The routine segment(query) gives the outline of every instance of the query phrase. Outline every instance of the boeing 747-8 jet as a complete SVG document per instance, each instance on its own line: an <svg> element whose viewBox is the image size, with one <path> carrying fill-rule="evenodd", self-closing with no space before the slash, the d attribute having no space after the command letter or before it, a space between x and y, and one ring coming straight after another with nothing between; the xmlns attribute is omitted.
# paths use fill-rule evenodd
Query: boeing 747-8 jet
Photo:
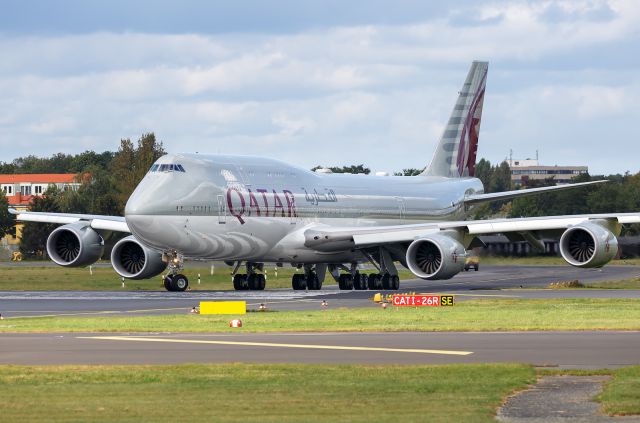
<svg viewBox="0 0 640 423"><path fill-rule="evenodd" d="M327 273L336 279L341 289L399 289L396 263L400 263L420 278L430 280L451 278L463 269L468 249L480 244L476 236L502 232L540 247L542 236L559 236L561 255L571 265L581 267L599 267L611 260L618 251L617 237L623 224L640 222L640 213L561 216L473 221L464 220L470 209L476 204L586 185L596 182L485 194L481 181L474 177L476 155L488 67L487 62L473 62L431 162L419 176L407 177L316 173L272 159L229 155L169 154L159 158L128 200L124 217L12 211L20 221L42 222L64 224L52 232L47 241L47 252L53 261L62 266L86 266L101 258L104 246L101 231L119 231L131 234L117 243L111 252L111 262L116 272L123 277L133 279L151 278L168 270L164 285L168 291L184 291L188 286L188 279L180 273L184 259L224 260L235 264L233 283L236 290L261 290L265 288L265 278L261 271L265 263L290 264L305 270L292 278L292 289L320 290ZM378 271L368 276L358 272L358 263L370 262Z"/></svg>

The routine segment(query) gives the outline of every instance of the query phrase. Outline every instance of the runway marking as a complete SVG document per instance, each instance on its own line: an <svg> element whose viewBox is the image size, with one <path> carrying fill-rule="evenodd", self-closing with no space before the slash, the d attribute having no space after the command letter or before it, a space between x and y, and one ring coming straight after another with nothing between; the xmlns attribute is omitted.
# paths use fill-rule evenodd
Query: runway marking
<svg viewBox="0 0 640 423"><path fill-rule="evenodd" d="M151 342L168 343L210 344L217 345L240 346L268 347L283 348L311 349L334 350L357 351L390 352L428 354L453 355L466 356L474 353L469 351L460 351L420 349L385 348L375 347L342 346L330 345L297 344L275 343L257 342L235 341L192 340L184 339L153 338L143 337L110 336L97 336L93 337L78 337L78 339L110 340L117 341Z"/></svg>

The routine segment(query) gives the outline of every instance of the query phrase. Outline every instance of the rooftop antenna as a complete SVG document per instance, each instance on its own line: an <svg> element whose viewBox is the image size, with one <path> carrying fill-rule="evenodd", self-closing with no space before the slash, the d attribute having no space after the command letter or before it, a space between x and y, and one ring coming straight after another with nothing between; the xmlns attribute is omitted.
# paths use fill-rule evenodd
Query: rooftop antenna
<svg viewBox="0 0 640 423"><path fill-rule="evenodd" d="M536 162L540 161L539 160L539 152L540 151L536 150Z"/></svg>
<svg viewBox="0 0 640 423"><path fill-rule="evenodd" d="M513 151L514 150L510 149L509 158L509 165L512 166L513 164Z"/></svg>

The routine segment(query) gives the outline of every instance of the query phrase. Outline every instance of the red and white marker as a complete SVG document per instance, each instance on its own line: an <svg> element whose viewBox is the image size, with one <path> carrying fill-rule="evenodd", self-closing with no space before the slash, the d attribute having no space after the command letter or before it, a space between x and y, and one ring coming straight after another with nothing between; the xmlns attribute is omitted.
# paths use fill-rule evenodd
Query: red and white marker
<svg viewBox="0 0 640 423"><path fill-rule="evenodd" d="M241 320L237 319L234 319L230 321L230 327L239 328L237 327L242 327L242 323Z"/></svg>

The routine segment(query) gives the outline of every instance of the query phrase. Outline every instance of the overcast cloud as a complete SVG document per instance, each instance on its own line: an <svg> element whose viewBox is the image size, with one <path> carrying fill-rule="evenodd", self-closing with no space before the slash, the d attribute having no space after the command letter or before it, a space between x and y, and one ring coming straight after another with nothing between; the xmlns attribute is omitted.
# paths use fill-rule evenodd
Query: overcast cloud
<svg viewBox="0 0 640 423"><path fill-rule="evenodd" d="M236 2L242 6L204 2L182 2L178 5L149 2L5 2L0 22L0 160L9 161L18 156L116 149L121 138L137 139L143 132L154 131L169 151L266 155L306 166L364 163L377 170L397 170L408 167L423 167L429 160L472 59L489 60L490 66L478 155L494 162L504 159L512 148L517 158L533 157L537 149L544 164L589 165L593 174L640 171L640 146L634 127L640 119L640 3L635 0L586 1L493 2L454 2L435 6L416 1L318 2Z"/></svg>

